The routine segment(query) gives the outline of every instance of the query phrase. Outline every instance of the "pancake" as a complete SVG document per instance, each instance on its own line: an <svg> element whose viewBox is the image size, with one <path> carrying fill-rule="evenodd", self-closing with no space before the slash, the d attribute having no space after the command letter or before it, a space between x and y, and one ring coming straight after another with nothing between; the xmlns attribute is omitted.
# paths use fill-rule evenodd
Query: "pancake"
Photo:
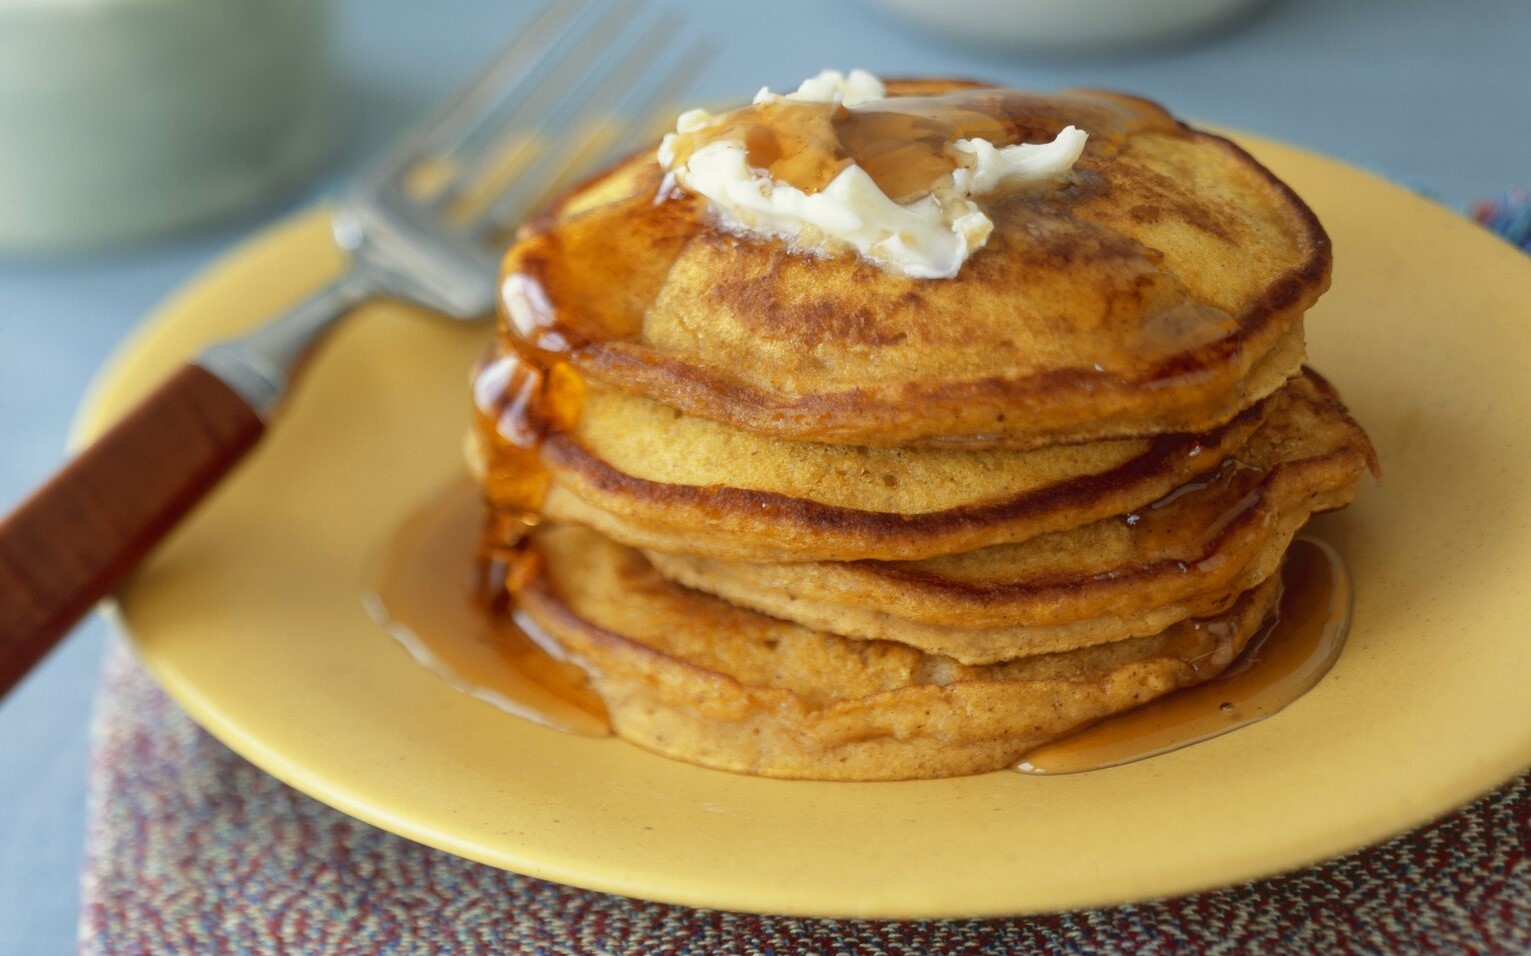
<svg viewBox="0 0 1531 956"><path fill-rule="evenodd" d="M1176 625L1160 635L977 668L895 643L856 641L810 631L675 585L658 575L641 554L577 525L550 525L535 531L528 572L518 577L517 603L529 618L586 668L619 736L646 749L709 767L775 777L844 780L910 779L980 772L1012 765L1023 753L1082 725L1219 674L1259 629L1280 596L1276 579L1244 595L1222 617Z"/></svg>
<svg viewBox="0 0 1531 956"><path fill-rule="evenodd" d="M1329 241L1308 207L1246 153L1222 138L1187 128L1146 100L1089 90L1049 96L983 89L969 105L1004 119L1015 141L1040 142L1070 123L1090 132L1089 142L1066 183L985 201L995 231L955 278L933 281L893 274L852 256L814 256L795 252L779 241L736 236L710 220L701 202L684 195L655 203L661 176L652 156L641 155L577 191L531 227L505 259L506 350L516 338L565 359L588 381L736 428L796 440L859 446L939 442L1032 447L1214 429L1280 387L1302 364L1300 318L1328 285ZM933 81L889 84L896 96L971 90L973 84Z"/></svg>
<svg viewBox="0 0 1531 956"><path fill-rule="evenodd" d="M1304 367L1304 314L1329 284L1330 243L1313 215L1291 191L1231 142L1185 126L1148 100L1091 90L1045 96L934 79L889 83L894 100L763 99L757 111L682 120L664 155L702 157L719 129L732 137L702 161L665 179L652 151L633 156L573 190L523 229L505 260L497 341L475 374L469 458L488 503L485 582L505 580L515 618L542 646L583 667L619 737L701 766L783 778L874 780L949 776L997 769L1084 725L1218 675L1275 613L1285 549L1312 514L1346 505L1375 454L1328 384ZM963 140L1079 147L1067 124L1088 131L1082 155L965 195L988 171L954 172ZM706 191L752 228L785 229L791 241L738 232L691 190ZM886 196L854 203L833 186L870 178ZM940 279L910 278L846 251L853 241L872 256ZM1006 152L1002 165L1017 170L1049 148ZM885 218L884 197L907 206Z"/></svg>
<svg viewBox="0 0 1531 956"><path fill-rule="evenodd" d="M1360 475L1375 461L1369 443L1327 384L1310 372L1273 398L1274 407L1261 429L1214 472L1180 488L1148 508L1014 544L912 562L793 563L779 564L733 562L657 552L646 555L660 573L679 583L804 626L850 637L893 640L974 665L1156 633L1183 619L1220 613L1241 593L1274 574L1293 536L1313 513L1342 507L1353 498Z"/></svg>
<svg viewBox="0 0 1531 956"><path fill-rule="evenodd" d="M1033 450L861 447L789 441L726 426L622 393L591 389L571 431L552 430L544 440L540 459L550 478L541 512L554 520L582 522L630 546L733 560L788 561L915 559L1022 540L1140 507L1211 469L1246 441L1267 414L1264 402L1208 433L1058 446ZM470 450L491 503L499 502L497 475L504 474L518 494L516 458L504 451L504 439L493 435Z"/></svg>

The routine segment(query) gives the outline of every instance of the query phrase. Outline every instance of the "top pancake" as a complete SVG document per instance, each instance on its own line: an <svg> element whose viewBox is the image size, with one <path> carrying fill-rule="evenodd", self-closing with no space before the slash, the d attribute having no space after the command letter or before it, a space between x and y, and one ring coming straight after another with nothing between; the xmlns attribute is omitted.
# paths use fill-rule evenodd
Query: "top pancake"
<svg viewBox="0 0 1531 956"><path fill-rule="evenodd" d="M791 251L781 241L735 236L712 221L701 201L685 197L654 203L661 172L650 154L641 154L574 192L532 226L506 258L506 325L544 350L563 352L584 376L701 417L780 437L857 445L902 444L939 440L1027 447L1212 428L1281 386L1301 366L1300 319L1328 284L1329 241L1307 207L1249 155L1222 138L1188 129L1151 102L1091 91L1044 96L994 90L993 107L1014 119L1018 141L1042 142L1070 123L1091 134L1070 178L982 203L996 225L990 240L953 279L924 280L893 274L850 255L822 257ZM895 95L929 95L971 87L948 80L890 83Z"/></svg>

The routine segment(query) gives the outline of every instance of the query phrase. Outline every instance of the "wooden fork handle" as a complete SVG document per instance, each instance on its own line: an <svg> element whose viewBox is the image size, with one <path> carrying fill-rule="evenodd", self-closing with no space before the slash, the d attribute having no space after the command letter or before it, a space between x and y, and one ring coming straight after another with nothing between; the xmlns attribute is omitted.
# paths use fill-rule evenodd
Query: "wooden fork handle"
<svg viewBox="0 0 1531 956"><path fill-rule="evenodd" d="M0 524L0 697L4 696L91 607L117 587L161 538L245 455L265 430L259 415L223 381L197 365L187 365L88 447Z"/></svg>

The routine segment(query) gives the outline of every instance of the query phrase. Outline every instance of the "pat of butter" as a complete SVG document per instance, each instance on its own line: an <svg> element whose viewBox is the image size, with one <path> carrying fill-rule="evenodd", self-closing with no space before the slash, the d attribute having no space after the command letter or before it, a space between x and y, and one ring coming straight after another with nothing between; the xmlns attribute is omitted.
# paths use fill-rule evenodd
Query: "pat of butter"
<svg viewBox="0 0 1531 956"><path fill-rule="evenodd" d="M999 190L1059 178L1071 169L1083 150L1088 135L1072 126L1064 128L1052 142L998 147L982 139L959 139L950 144L955 166L950 175L932 183L928 194L900 205L888 197L860 165L848 164L824 188L812 193L773 179L763 170L750 167L744 139L729 136L704 144L677 165L674 137L703 130L719 119L704 110L691 110L678 117L676 133L665 137L657 157L676 186L707 199L715 215L729 229L743 233L784 238L800 251L833 253L849 247L864 258L888 270L919 278L952 278L966 260L985 245L994 225L975 200ZM882 81L860 69L847 74L825 70L782 98L763 88L754 100L756 105L775 99L836 103L851 109L885 97Z"/></svg>

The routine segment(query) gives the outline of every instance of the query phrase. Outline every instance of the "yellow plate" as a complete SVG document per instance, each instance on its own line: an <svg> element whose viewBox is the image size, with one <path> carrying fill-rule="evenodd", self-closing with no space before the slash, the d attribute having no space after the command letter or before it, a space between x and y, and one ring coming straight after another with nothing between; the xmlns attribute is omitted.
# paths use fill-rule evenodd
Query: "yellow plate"
<svg viewBox="0 0 1531 956"><path fill-rule="evenodd" d="M382 305L364 310L326 346L267 442L145 569L121 598L121 615L149 669L198 722L255 764L324 802L395 833L487 864L583 887L691 905L805 915L924 917L1009 914L1101 905L1194 891L1308 864L1380 840L1446 812L1531 765L1531 587L1527 356L1531 354L1531 262L1455 214L1334 161L1258 140L1257 153L1314 205L1337 248L1334 286L1309 321L1313 362L1336 381L1378 444L1387 479L1321 530L1347 554L1357 585L1353 632L1340 662L1316 689L1274 719L1180 752L1112 770L1050 779L1003 773L945 781L880 784L774 782L703 770L650 755L619 741L577 738L531 725L451 690L419 667L366 617L360 601L366 567L405 516L459 474L468 370L488 332ZM103 378L82 422L90 434L204 342L259 322L339 268L319 214L308 214L266 233L172 300L124 349Z"/></svg>

